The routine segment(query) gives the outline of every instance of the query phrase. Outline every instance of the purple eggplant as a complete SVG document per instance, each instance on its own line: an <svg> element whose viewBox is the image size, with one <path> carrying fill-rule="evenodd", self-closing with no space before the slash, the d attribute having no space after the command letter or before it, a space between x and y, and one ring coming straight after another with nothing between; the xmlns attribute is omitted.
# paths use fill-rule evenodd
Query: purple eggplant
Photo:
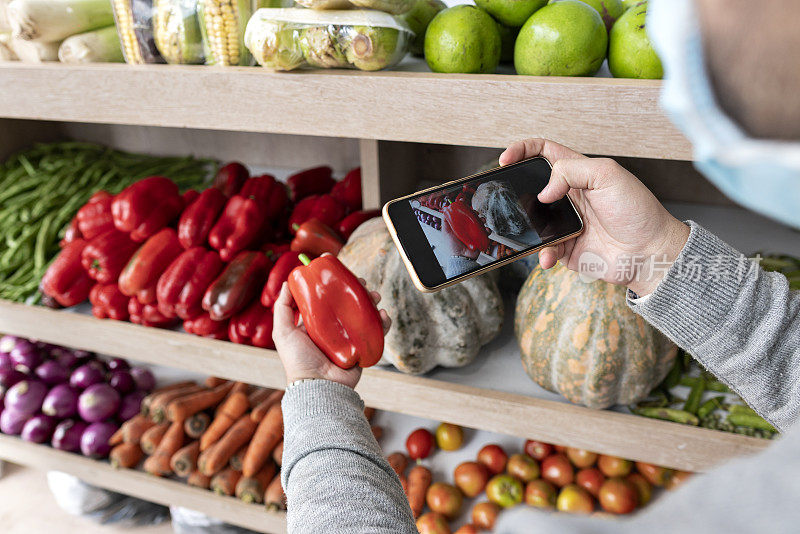
<svg viewBox="0 0 800 534"><path fill-rule="evenodd" d="M144 367L135 366L130 369L130 372L136 384L136 388L143 391L148 392L155 388L156 382L154 375L149 369Z"/></svg>
<svg viewBox="0 0 800 534"><path fill-rule="evenodd" d="M95 366L88 364L83 364L74 370L70 376L69 381L69 385L77 389L85 389L95 384L104 382L105 378L104 372Z"/></svg>
<svg viewBox="0 0 800 534"><path fill-rule="evenodd" d="M112 358L105 363L108 369L112 371L117 370L129 370L131 366L128 361L122 358L114 357L116 358Z"/></svg>
<svg viewBox="0 0 800 534"><path fill-rule="evenodd" d="M24 372L29 373L33 371L38 365L42 363L42 358L38 349L32 344L24 340L20 340L10 353L10 357L15 368ZM20 342L25 341L25 343Z"/></svg>
<svg viewBox="0 0 800 534"><path fill-rule="evenodd" d="M51 444L56 449L69 452L77 452L80 450L82 434L89 425L82 421L71 419L67 419L59 423L56 427L53 433Z"/></svg>
<svg viewBox="0 0 800 534"><path fill-rule="evenodd" d="M109 385L104 384L95 384L89 387L80 394L78 401L78 414L86 421L92 423L102 421L115 415L119 408L121 400L118 392Z"/></svg>
<svg viewBox="0 0 800 534"><path fill-rule="evenodd" d="M138 390L124 396L121 401L118 413L118 418L123 421L126 421L131 418L140 413L141 407L141 403L146 394L142 391Z"/></svg>
<svg viewBox="0 0 800 534"><path fill-rule="evenodd" d="M34 374L47 385L54 385L64 383L68 381L70 374L69 369L60 363L54 360L49 360L36 367Z"/></svg>
<svg viewBox="0 0 800 534"><path fill-rule="evenodd" d="M134 390L136 386L134 379L128 370L118 369L111 372L108 383L122 395L124 395Z"/></svg>
<svg viewBox="0 0 800 534"><path fill-rule="evenodd" d="M24 380L17 383L8 389L4 398L5 406L21 413L33 414L37 412L41 409L43 400L47 392L47 388L42 382L33 380Z"/></svg>
<svg viewBox="0 0 800 534"><path fill-rule="evenodd" d="M4 368L0 370L0 393L4 393L11 387L17 383L27 378L27 375L13 368Z"/></svg>
<svg viewBox="0 0 800 534"><path fill-rule="evenodd" d="M55 347L49 350L50 357L65 367L71 369L78 364L78 359L73 351L64 347Z"/></svg>
<svg viewBox="0 0 800 534"><path fill-rule="evenodd" d="M11 352L11 351L16 345L19 338L9 335L3 335L0 339L0 353L7 354Z"/></svg>
<svg viewBox="0 0 800 534"><path fill-rule="evenodd" d="M0 412L0 432L12 435L19 435L25 424L32 416L31 414L19 412L6 406L1 414Z"/></svg>
<svg viewBox="0 0 800 534"><path fill-rule="evenodd" d="M83 455L94 458L104 458L109 454L111 447L109 443L110 438L118 429L117 425L107 420L102 422L95 422L89 425L84 431L81 436L80 445L80 449Z"/></svg>
<svg viewBox="0 0 800 534"><path fill-rule="evenodd" d="M74 416L77 412L78 398L78 393L73 388L66 384L59 384L52 388L45 397L42 404L42 412L47 415L59 418L60 419Z"/></svg>
<svg viewBox="0 0 800 534"><path fill-rule="evenodd" d="M39 443L43 443L50 440L56 425L56 419L46 415L40 414L32 417L25 423L22 429L21 434L22 439L30 442Z"/></svg>

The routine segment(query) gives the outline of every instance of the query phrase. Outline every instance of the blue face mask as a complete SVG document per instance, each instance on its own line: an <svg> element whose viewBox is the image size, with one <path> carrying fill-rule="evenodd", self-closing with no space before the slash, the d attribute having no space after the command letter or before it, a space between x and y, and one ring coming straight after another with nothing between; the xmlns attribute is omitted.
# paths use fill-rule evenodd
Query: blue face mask
<svg viewBox="0 0 800 534"><path fill-rule="evenodd" d="M662 106L693 145L695 165L702 173L728 196L742 205L789 225L800 228L800 143L751 139L720 109L715 100L712 87L705 70L702 43L697 13L691 0L649 0L647 21L648 33L664 66L665 78L661 99Z"/></svg>

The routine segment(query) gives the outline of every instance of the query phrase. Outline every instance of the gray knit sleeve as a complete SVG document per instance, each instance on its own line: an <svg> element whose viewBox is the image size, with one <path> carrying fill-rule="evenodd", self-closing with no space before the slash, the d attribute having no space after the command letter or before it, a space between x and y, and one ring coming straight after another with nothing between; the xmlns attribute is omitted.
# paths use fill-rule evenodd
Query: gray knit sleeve
<svg viewBox="0 0 800 534"><path fill-rule="evenodd" d="M287 498L288 533L416 533L415 523L398 477L387 463L364 415L364 405L358 394L349 387L326 380L313 380L300 383L288 390L282 400L284 420L284 448L282 466L282 481Z"/></svg>
<svg viewBox="0 0 800 534"><path fill-rule="evenodd" d="M704 366L740 395L750 406L779 429L786 430L795 420L800 410L800 292L789 290L787 279L782 274L765 272L746 259L743 255L691 220L691 232L684 249L651 295L643 299L628 299L632 309L690 353Z"/></svg>

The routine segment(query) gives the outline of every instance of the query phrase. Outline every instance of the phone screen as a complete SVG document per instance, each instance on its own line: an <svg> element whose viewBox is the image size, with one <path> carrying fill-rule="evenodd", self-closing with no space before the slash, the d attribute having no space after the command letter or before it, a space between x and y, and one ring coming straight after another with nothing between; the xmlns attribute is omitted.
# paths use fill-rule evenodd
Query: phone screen
<svg viewBox="0 0 800 534"><path fill-rule="evenodd" d="M524 256L539 248L580 232L583 226L580 217L567 197L548 205L538 202L537 195L549 181L551 167L544 158L534 158L450 183L391 202L386 209L398 242L425 289L432 289L485 268Z"/></svg>

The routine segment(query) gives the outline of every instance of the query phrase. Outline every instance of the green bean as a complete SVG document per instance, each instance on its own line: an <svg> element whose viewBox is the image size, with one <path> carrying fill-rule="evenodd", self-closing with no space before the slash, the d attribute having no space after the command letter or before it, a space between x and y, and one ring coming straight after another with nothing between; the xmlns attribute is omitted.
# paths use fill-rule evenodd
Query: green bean
<svg viewBox="0 0 800 534"><path fill-rule="evenodd" d="M698 426L700 422L698 417L695 415L686 411L668 408L646 407L642 408L636 408L632 409L632 412L638 415L690 425Z"/></svg>
<svg viewBox="0 0 800 534"><path fill-rule="evenodd" d="M43 268L46 261L46 247L51 241L50 229L54 216L52 214L45 217L39 230L36 241L34 255L34 270L39 271Z"/></svg>
<svg viewBox="0 0 800 534"><path fill-rule="evenodd" d="M679 383L681 375L683 371L682 358L676 357L671 368L670 369L663 382L663 387L668 390L674 387Z"/></svg>
<svg viewBox="0 0 800 534"><path fill-rule="evenodd" d="M702 419L708 416L718 409L722 408L725 398L724 396L718 396L710 399L706 401L701 405L697 411L697 414L700 419Z"/></svg>
<svg viewBox="0 0 800 534"><path fill-rule="evenodd" d="M744 405L736 404L731 404L727 406L728 411L732 414L743 415L758 415L753 409L748 406Z"/></svg>
<svg viewBox="0 0 800 534"><path fill-rule="evenodd" d="M743 414L731 414L727 417L727 421L737 427L741 427L751 429L767 430L773 432L778 432L769 422L757 415Z"/></svg>
<svg viewBox="0 0 800 534"><path fill-rule="evenodd" d="M701 376L698 380L692 387L686 402L684 405L684 411L694 414L697 414L704 391L705 393L706 382L706 378Z"/></svg>
<svg viewBox="0 0 800 534"><path fill-rule="evenodd" d="M705 383L705 390L723 393L731 393L731 390L724 384L716 380L707 380ZM683 376L680 380L679 384L683 386L694 387L702 377L697 377Z"/></svg>

